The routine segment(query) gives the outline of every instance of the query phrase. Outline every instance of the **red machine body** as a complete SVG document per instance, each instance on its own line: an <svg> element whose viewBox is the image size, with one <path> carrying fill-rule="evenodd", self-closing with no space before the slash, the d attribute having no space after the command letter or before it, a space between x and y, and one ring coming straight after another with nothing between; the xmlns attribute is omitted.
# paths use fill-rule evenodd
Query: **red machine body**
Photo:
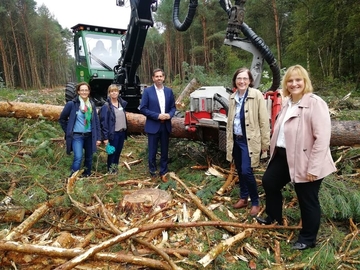
<svg viewBox="0 0 360 270"><path fill-rule="evenodd" d="M219 149L225 151L226 149L226 129L229 98L233 91L220 86L209 86L205 87L202 87L190 94L190 110L186 112L184 121L185 129L189 132L198 132L204 139L210 137L204 135L211 135L211 137L214 141L218 140ZM270 91L264 93L264 97L269 115L269 119L271 130L272 132L276 117L281 108L282 98L280 90Z"/></svg>

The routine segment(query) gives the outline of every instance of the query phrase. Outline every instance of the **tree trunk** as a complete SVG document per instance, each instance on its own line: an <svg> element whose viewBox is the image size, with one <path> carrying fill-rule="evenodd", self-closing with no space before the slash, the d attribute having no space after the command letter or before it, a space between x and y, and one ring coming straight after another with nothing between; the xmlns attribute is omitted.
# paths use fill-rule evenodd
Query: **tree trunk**
<svg viewBox="0 0 360 270"><path fill-rule="evenodd" d="M179 96L176 101L175 104L178 110L182 109L186 106L185 105L183 101L184 97L188 97L190 93L194 90L196 85L197 85L197 80L194 78L193 78L184 89Z"/></svg>
<svg viewBox="0 0 360 270"><path fill-rule="evenodd" d="M276 40L277 47L278 61L278 65L281 69L282 64L281 61L281 49L280 51L281 46L280 37L279 22L278 13L276 4L276 0L272 0L272 3L274 15L275 26Z"/></svg>
<svg viewBox="0 0 360 270"><path fill-rule="evenodd" d="M173 67L172 59L173 61L171 42L171 33L168 29L165 36L166 39L165 44L166 42L165 49L165 63L164 61L165 66L164 68L166 75L167 78L170 79L172 75L171 71Z"/></svg>
<svg viewBox="0 0 360 270"><path fill-rule="evenodd" d="M63 106L50 105L33 103L15 102L0 102L0 117L9 117L35 119L41 118L45 118L52 121L57 121L62 110ZM358 136L360 129L360 121L342 121L332 120L332 129L331 146L347 146L360 145L360 136ZM172 130L171 137L178 138L184 138L203 141L210 141L219 142L220 133L218 129L210 126L202 126L195 132L188 132L185 127L184 118L172 118ZM142 114L131 113L127 112L126 115L128 123L128 133L139 134L144 133L144 127L146 119Z"/></svg>
<svg viewBox="0 0 360 270"><path fill-rule="evenodd" d="M27 55L30 65L29 71L32 83L31 86L35 88L39 88L41 87L41 83L38 71L38 67L37 62L36 55L33 43L31 39L31 35L29 32L30 25L28 21L27 15L28 13L26 9L27 5L21 7L20 12L22 14L20 14L24 31L25 42L27 47L28 57Z"/></svg>
<svg viewBox="0 0 360 270"><path fill-rule="evenodd" d="M18 69L20 80L20 86L25 89L27 89L27 84L26 75L25 70L26 72L26 67L24 61L22 50L20 49L20 45L18 39L18 32L14 23L11 12L10 12L8 18L9 16L9 22L11 26L11 30L14 44L16 52L17 59L18 65Z"/></svg>
<svg viewBox="0 0 360 270"><path fill-rule="evenodd" d="M126 212L128 215L143 216L150 212L150 211L154 211L157 207L164 208L172 199L171 195L167 192L163 190L152 188L145 188L133 192L130 194L125 195L122 201L120 207L121 205L122 212Z"/></svg>
<svg viewBox="0 0 360 270"><path fill-rule="evenodd" d="M10 68L10 64L8 60L10 60L7 58L9 58L7 54L5 53L0 53L1 59L2 64L3 63L4 75L3 79L5 80L5 85L10 88L14 86L11 84L9 83L13 80L10 80L10 73L11 75ZM0 36L0 52L6 52L5 45L3 42L2 38Z"/></svg>

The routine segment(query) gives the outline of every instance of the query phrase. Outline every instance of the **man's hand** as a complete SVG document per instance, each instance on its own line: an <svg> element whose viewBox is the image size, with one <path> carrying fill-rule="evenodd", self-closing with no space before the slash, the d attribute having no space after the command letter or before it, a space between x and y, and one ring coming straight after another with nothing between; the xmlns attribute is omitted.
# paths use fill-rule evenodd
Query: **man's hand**
<svg viewBox="0 0 360 270"><path fill-rule="evenodd" d="M159 114L159 115L158 119L161 120L166 120L170 119L170 114L166 113L164 114Z"/></svg>

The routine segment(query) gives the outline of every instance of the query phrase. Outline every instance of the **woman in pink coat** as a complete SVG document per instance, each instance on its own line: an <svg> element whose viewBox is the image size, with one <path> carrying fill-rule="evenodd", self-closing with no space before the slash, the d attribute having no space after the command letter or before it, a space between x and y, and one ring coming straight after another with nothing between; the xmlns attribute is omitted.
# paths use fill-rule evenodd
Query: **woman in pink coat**
<svg viewBox="0 0 360 270"><path fill-rule="evenodd" d="M289 182L293 183L295 188L301 213L302 227L297 240L292 248L298 250L303 250L315 246L317 234L319 229L321 212L318 195L321 183L324 177L336 171L329 147L331 134L331 120L326 102L318 96L313 93L313 88L307 71L301 65L296 65L289 68L283 77L282 86L283 90L284 102L275 124L270 144L270 161L262 180L263 185L266 195L266 218L257 217L257 221L262 224L270 224L276 222L282 225L282 206L283 200L281 189Z"/></svg>

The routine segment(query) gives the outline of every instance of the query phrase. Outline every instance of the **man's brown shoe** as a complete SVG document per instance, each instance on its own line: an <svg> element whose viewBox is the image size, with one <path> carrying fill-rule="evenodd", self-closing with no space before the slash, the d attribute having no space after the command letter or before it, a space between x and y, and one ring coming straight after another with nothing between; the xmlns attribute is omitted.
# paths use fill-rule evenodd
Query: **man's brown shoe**
<svg viewBox="0 0 360 270"><path fill-rule="evenodd" d="M260 206L252 206L250 210L250 216L254 217L257 216L260 211Z"/></svg>
<svg viewBox="0 0 360 270"><path fill-rule="evenodd" d="M247 207L248 203L247 199L240 199L237 203L233 205L233 206L234 209L238 209L242 208Z"/></svg>
<svg viewBox="0 0 360 270"><path fill-rule="evenodd" d="M168 180L166 176L167 175L161 175L161 178L162 182L166 183L167 181L168 183Z"/></svg>

